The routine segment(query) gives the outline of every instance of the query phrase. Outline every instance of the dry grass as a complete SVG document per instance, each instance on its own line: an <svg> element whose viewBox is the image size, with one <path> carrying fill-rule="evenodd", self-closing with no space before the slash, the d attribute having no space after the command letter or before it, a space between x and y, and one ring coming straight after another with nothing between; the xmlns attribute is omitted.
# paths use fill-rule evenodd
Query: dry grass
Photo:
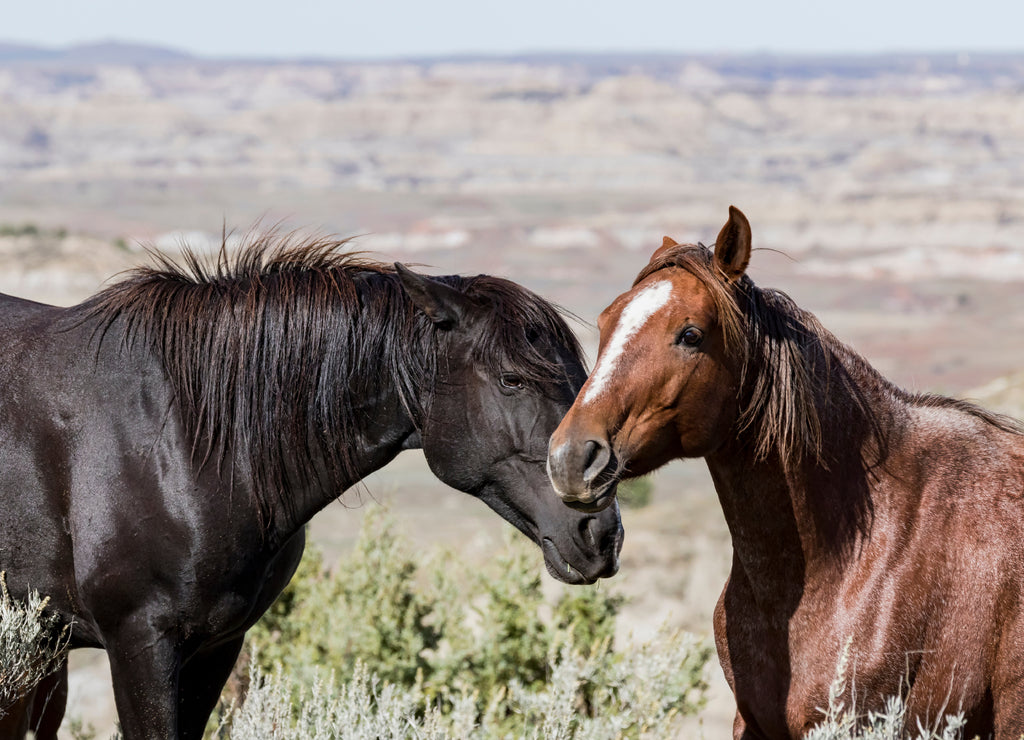
<svg viewBox="0 0 1024 740"><path fill-rule="evenodd" d="M0 572L0 715L25 696L44 678L58 668L65 661L70 632L67 627L61 628L56 615L45 612L50 598L43 598L35 591L30 591L24 603L13 599L7 589L5 573Z"/></svg>

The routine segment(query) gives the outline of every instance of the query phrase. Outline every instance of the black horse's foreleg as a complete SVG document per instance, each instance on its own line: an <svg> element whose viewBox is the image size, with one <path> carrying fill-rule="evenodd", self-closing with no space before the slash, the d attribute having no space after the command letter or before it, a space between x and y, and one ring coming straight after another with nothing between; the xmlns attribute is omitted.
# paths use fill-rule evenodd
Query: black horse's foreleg
<svg viewBox="0 0 1024 740"><path fill-rule="evenodd" d="M34 731L36 740L56 740L59 728L64 717L68 692L68 674L67 661L65 660L59 669L44 679L36 688L31 710L30 728Z"/></svg>
<svg viewBox="0 0 1024 740"><path fill-rule="evenodd" d="M59 669L45 678L28 694L12 706L4 707L0 714L0 740L23 740L30 729L35 732L36 740L56 740L57 732L63 718L67 696L67 665L66 660Z"/></svg>
<svg viewBox="0 0 1024 740"><path fill-rule="evenodd" d="M179 738L178 705L177 697L181 664L181 653L176 641L167 635L156 637L149 631L121 630L114 638L107 638L107 648L118 716L124 740L166 740Z"/></svg>
<svg viewBox="0 0 1024 740"><path fill-rule="evenodd" d="M182 668L179 684L179 703L180 737L184 740L201 740L206 725L236 662L244 641L244 636L198 654L190 659Z"/></svg>
<svg viewBox="0 0 1024 740"><path fill-rule="evenodd" d="M31 697L31 694L16 702L14 705L5 707L0 715L0 740L23 740L28 732Z"/></svg>

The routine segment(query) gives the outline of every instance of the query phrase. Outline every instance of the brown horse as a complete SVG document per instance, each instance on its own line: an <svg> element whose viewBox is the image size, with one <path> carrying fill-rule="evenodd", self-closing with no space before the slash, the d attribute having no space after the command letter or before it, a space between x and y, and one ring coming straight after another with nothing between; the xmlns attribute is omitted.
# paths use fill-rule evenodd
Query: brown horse
<svg viewBox="0 0 1024 740"><path fill-rule="evenodd" d="M737 701L734 738L797 738L821 720L840 649L851 640L849 695L861 710L880 708L884 696L903 694L910 728L962 710L968 737L1019 738L1024 729L1024 431L1019 423L958 400L906 392L894 386L781 292L756 287L746 273L751 247L750 224L733 207L712 251L701 245L679 245L667 237L629 289L600 315L601 344L597 365L550 442L548 471L561 498L580 507L596 508L610 500L615 480L644 474L678 457L705 457L733 539L732 571L716 607L714 625L720 662Z"/></svg>

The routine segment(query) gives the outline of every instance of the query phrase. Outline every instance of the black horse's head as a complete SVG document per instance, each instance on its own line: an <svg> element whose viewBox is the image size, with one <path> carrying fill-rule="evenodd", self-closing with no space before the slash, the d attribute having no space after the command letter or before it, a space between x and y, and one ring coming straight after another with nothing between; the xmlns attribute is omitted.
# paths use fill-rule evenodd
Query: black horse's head
<svg viewBox="0 0 1024 740"><path fill-rule="evenodd" d="M555 308L515 283L487 276L472 278L429 278L396 264L401 283L417 308L431 320L434 331L434 388L420 390L420 442L431 470L448 485L476 496L541 547L548 570L555 578L572 584L587 583L616 574L622 541L622 528L617 505L592 513L573 510L558 500L546 474L547 442L586 378L577 341Z"/></svg>

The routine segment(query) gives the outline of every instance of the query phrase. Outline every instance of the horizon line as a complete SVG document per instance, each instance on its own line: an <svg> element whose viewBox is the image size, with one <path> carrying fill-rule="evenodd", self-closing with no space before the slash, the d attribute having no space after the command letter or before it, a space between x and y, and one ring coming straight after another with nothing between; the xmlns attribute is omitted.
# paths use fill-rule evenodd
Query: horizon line
<svg viewBox="0 0 1024 740"><path fill-rule="evenodd" d="M497 60L563 57L588 58L606 57L699 59L727 58L860 59L886 57L919 57L924 56L979 57L1024 56L1024 48L986 49L938 47L927 49L898 48L871 50L844 49L838 50L733 49L688 51L667 49L645 50L626 48L589 49L559 48L526 48L515 51L456 50L445 52L370 55L294 54L279 53L209 54L163 43L111 37L57 44L0 37L0 50L15 48L46 55L30 61L47 61L48 55L58 56L79 51L102 48L159 52L171 55L183 61L248 62L293 62L304 63L325 62L366 63Z"/></svg>

